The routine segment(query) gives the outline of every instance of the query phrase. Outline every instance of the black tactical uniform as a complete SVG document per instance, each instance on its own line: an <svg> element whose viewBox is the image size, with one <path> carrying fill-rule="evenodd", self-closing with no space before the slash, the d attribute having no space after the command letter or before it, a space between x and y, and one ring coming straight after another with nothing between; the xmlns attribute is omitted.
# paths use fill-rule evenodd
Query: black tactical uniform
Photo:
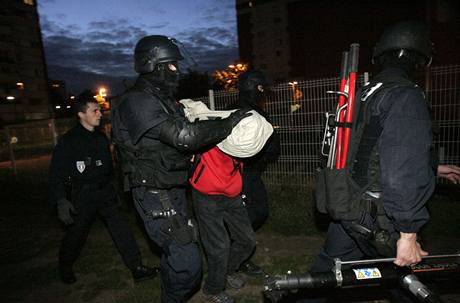
<svg viewBox="0 0 460 303"><path fill-rule="evenodd" d="M234 125L244 117L244 112L236 112L226 119L218 121L203 121L191 123L186 119L182 107L173 99L173 94L177 87L179 71L177 61L184 59L175 39L155 35L142 38L137 44L135 50L135 69L140 75L134 86L126 91L115 103L112 108L113 139L117 146L122 162L122 168L126 178L126 189L131 188L135 206L143 220L148 234L164 251L161 262L162 294L162 302L184 302L197 287L201 280L201 258L194 234L194 230L188 219L185 192L192 156L191 152L196 151L200 148L217 144L229 135Z"/></svg>
<svg viewBox="0 0 460 303"><path fill-rule="evenodd" d="M280 140L278 135L275 130L262 150L253 157L243 159L244 164L243 177L243 192L246 196L246 207L253 227L255 231L259 229L267 219L269 214L267 190L261 176L266 169L268 164L277 161L280 154ZM267 121L271 123L269 115L261 106L261 102L265 102L264 98L268 89L268 84L263 73L259 71L253 70L240 75L238 82L239 95L237 103L231 107L253 110L263 116ZM261 86L262 91L258 90L258 86Z"/></svg>
<svg viewBox="0 0 460 303"><path fill-rule="evenodd" d="M262 173L266 170L268 163L276 162L280 154L280 142L278 134L274 131L261 151L252 157L243 159L244 167L242 172L243 184L243 194L246 209L254 231L257 231L265 222L269 215L268 196L266 188L262 178ZM261 107L267 95L268 85L264 74L260 71L254 70L241 74L238 79L238 87L239 93L237 102L229 106L229 109L237 109L254 110L271 123L268 113ZM240 266L240 271L252 276L262 275L264 270L250 260L248 260Z"/></svg>
<svg viewBox="0 0 460 303"><path fill-rule="evenodd" d="M72 268L84 245L91 227L97 216L102 218L112 238L126 265L132 272L135 280L151 277L156 273L141 265L140 251L128 225L121 217L118 210L118 201L116 193L111 182L113 172L111 155L108 141L105 135L98 131L89 131L79 124L62 136L54 150L51 161L49 182L51 203L55 205L61 201L70 200L75 211L73 218L73 223L69 224L61 245L59 253L59 264L61 279L66 283L72 283L76 281Z"/></svg>
<svg viewBox="0 0 460 303"><path fill-rule="evenodd" d="M361 216L357 221L340 220L334 221L330 224L324 246L311 267L311 272L326 272L331 270L334 258L339 258L343 261L358 260L364 257L395 257L399 233L417 233L430 218L425 205L433 192L435 183L434 168L431 161L432 137L430 116L423 91L411 81L417 65L427 65L431 59L431 44L425 27L418 23L404 22L390 27L382 36L374 51L374 60L383 66L382 71L357 93L356 103L360 103L356 121L352 128L351 148L347 162L353 182L361 189L366 189L361 198L363 209L359 209ZM395 302L405 302L409 300L404 294L396 290L391 290L395 295ZM323 299L307 299L298 302L324 302ZM361 126L363 130L359 138L354 137Z"/></svg>

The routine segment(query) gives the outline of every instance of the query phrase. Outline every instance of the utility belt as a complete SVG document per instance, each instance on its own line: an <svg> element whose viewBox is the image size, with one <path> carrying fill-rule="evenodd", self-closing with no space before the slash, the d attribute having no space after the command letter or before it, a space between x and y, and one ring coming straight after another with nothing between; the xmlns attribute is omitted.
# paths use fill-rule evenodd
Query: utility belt
<svg viewBox="0 0 460 303"><path fill-rule="evenodd" d="M385 213L380 191L370 191L368 186L364 187L360 187L351 177L349 172L346 169L340 170L325 169L319 170L316 181L316 202L319 213L320 212L329 214L335 221L340 222L349 235L357 242L359 247L367 254L371 256L386 256L390 257L395 255L396 243L395 233L392 229L391 223Z"/></svg>
<svg viewBox="0 0 460 303"><path fill-rule="evenodd" d="M164 222L161 226L161 231L169 237L160 245L168 254L168 247L173 241L181 245L184 245L189 243L198 241L198 233L195 222L191 219L188 219L184 216L175 210L170 200L167 190L159 189L151 187L145 187L145 194L155 195L159 200L161 204L161 208L157 209L147 209L143 208L141 203L139 204L145 215L153 220L164 219Z"/></svg>
<svg viewBox="0 0 460 303"><path fill-rule="evenodd" d="M371 256L376 256L393 257L396 252L396 247L397 235L391 227L390 229L390 221L386 215L383 206L381 198L381 192L366 191L362 195L362 201L361 216L358 220L348 221L342 221L342 225L351 237L357 241L359 247L367 254Z"/></svg>

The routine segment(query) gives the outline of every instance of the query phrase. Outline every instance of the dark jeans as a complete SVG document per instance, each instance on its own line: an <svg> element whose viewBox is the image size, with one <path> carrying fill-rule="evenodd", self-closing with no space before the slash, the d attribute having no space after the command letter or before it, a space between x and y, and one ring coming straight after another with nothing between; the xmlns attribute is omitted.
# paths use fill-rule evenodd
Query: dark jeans
<svg viewBox="0 0 460 303"><path fill-rule="evenodd" d="M217 195L205 195L193 189L193 204L196 217L198 221L201 241L207 257L208 265L208 276L203 287L203 291L208 294L217 294L225 289L226 279L227 274L233 274L239 267L251 254L255 247L255 234L251 226L247 213L240 196L233 198Z"/></svg>
<svg viewBox="0 0 460 303"><path fill-rule="evenodd" d="M247 198L246 203L246 207L253 229L256 231L263 225L269 216L268 199L267 191L261 177L261 173L257 171L256 172L243 170L243 192Z"/></svg>
<svg viewBox="0 0 460 303"><path fill-rule="evenodd" d="M355 239L350 236L341 224L333 222L331 222L329 226L325 242L323 247L310 268L310 272L328 272L332 269L334 264L333 259L338 258L343 261L359 260L366 256L363 251L365 251L364 242L358 243ZM305 294L305 298L295 302L310 303L316 303L327 302L328 297L340 295L340 290L333 290L328 292L322 292L318 297L318 292L302 292ZM406 295L404 291L395 288L390 290L390 291L394 298L394 302L414 302ZM378 256L367 256L367 258L372 258Z"/></svg>
<svg viewBox="0 0 460 303"><path fill-rule="evenodd" d="M187 301L187 299L197 288L201 280L202 266L202 260L197 243L193 242L185 244L180 244L167 232L168 220L163 218L153 218L146 216L145 211L154 210L162 210L163 208L160 198L160 191L156 190L149 190L142 187L132 189L135 206L144 223L148 235L156 244L162 248L164 252L161 258L161 276L162 298L162 303L171 302L177 303ZM181 223L186 224L186 197L184 188L175 188L163 192L167 193L170 202L177 213L176 217Z"/></svg>
<svg viewBox="0 0 460 303"><path fill-rule="evenodd" d="M121 218L118 208L118 201L112 185L110 184L101 189L93 188L85 185L75 193L72 201L78 214L73 217L74 223L68 227L64 237L62 241L59 253L59 265L70 269L78 257L85 243L92 225L98 216L103 220L124 262L128 268L133 269L141 264L141 255L136 241L131 231L129 225Z"/></svg>

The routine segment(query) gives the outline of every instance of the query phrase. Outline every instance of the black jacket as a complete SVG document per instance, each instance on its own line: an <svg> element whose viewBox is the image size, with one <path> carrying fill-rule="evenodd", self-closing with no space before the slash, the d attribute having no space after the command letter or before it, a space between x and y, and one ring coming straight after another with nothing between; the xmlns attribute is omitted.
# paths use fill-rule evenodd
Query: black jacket
<svg viewBox="0 0 460 303"><path fill-rule="evenodd" d="M70 183L74 186L80 186L86 184L107 184L111 179L113 172L113 165L108 138L101 132L97 130L93 132L86 130L79 122L78 125L71 129L60 138L53 152L50 166L49 183L50 202L54 204L61 199L66 197L66 190Z"/></svg>
<svg viewBox="0 0 460 303"><path fill-rule="evenodd" d="M377 146L376 161L380 167L380 189L382 193L383 205L385 212L392 222L396 230L402 232L417 232L429 219L429 215L425 205L434 191L435 178L431 163L432 135L430 115L423 91L417 86L402 85L404 86L394 88L384 96L373 113L377 118L382 130ZM410 80L405 70L394 68L387 68L374 78L372 82L393 83L404 83Z"/></svg>

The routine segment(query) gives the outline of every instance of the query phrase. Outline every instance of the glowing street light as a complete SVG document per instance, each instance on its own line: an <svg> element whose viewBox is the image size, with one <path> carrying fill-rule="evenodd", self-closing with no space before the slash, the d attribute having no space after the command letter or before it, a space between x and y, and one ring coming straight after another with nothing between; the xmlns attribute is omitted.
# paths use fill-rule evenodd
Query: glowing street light
<svg viewBox="0 0 460 303"><path fill-rule="evenodd" d="M108 91L108 89L104 87L100 87L98 91L98 94L93 97L98 101L102 109L106 110L110 109L110 105L108 101L106 99Z"/></svg>
<svg viewBox="0 0 460 303"><path fill-rule="evenodd" d="M296 81L292 81L287 83L292 86L292 90L293 100L296 101L296 85L299 83Z"/></svg>
<svg viewBox="0 0 460 303"><path fill-rule="evenodd" d="M99 95L102 97L106 97L107 95L107 89L103 87L99 88Z"/></svg>
<svg viewBox="0 0 460 303"><path fill-rule="evenodd" d="M9 100L15 100L15 97L13 96L7 96L6 99Z"/></svg>
<svg viewBox="0 0 460 303"><path fill-rule="evenodd" d="M296 81L292 81L287 83L291 86L292 86L292 91L293 103L290 107L291 109L291 113L292 113L300 109L301 108L301 104L297 101L302 97L302 93L301 91L296 89L296 85L299 83Z"/></svg>

